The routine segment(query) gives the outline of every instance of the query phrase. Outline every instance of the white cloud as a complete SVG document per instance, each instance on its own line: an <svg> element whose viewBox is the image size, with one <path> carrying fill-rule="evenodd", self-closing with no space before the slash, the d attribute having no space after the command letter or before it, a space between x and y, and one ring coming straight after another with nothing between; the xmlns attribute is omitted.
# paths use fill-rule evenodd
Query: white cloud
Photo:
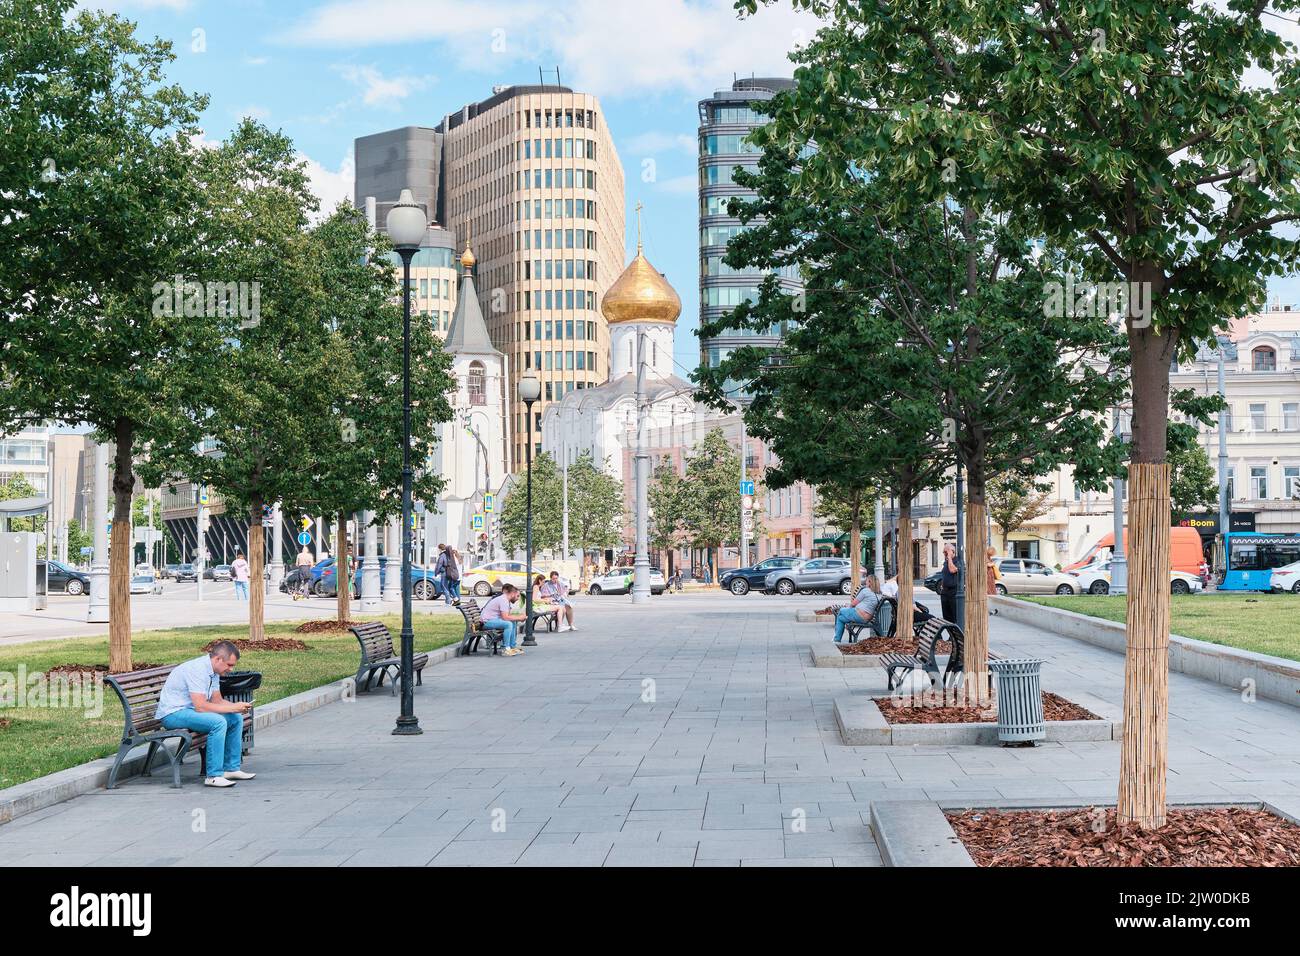
<svg viewBox="0 0 1300 956"><path fill-rule="evenodd" d="M465 3L448 0L335 0L317 7L279 39L289 44L325 47L440 43L439 55L461 69L489 75L495 82L527 81L520 67L535 71L537 63L558 64L564 84L603 97L682 93L697 97L730 84L733 71L766 75L789 75L793 69L787 52L810 39L819 22L810 15L780 7L762 8L756 16L738 19L730 0L660 0L649 6L644 0L572 0L564 4L543 3L538 0L491 0L473 5L473 15L467 17Z"/></svg>
<svg viewBox="0 0 1300 956"><path fill-rule="evenodd" d="M366 106L392 109L397 107L401 101L412 93L426 89L437 78L432 75L417 76L405 75L386 77L375 66L348 64L342 64L334 67L345 80L361 89L361 100Z"/></svg>
<svg viewBox="0 0 1300 956"><path fill-rule="evenodd" d="M245 55L243 62L248 66L260 66L268 64L271 59L269 56L261 55Z"/></svg>
<svg viewBox="0 0 1300 956"><path fill-rule="evenodd" d="M623 141L620 153L630 156L643 156L678 150L693 156L696 152L697 142L691 135L658 131L647 131Z"/></svg>
<svg viewBox="0 0 1300 956"><path fill-rule="evenodd" d="M349 148L341 160L338 171L331 170L305 154L299 154L300 158L305 161L311 190L320 202L320 210L316 218L321 220L331 214L341 201L352 201L355 187L355 166L353 150Z"/></svg>
<svg viewBox="0 0 1300 956"><path fill-rule="evenodd" d="M698 188L698 176L694 174L688 174L659 181L654 184L661 192L680 195L689 194L695 194Z"/></svg>
<svg viewBox="0 0 1300 956"><path fill-rule="evenodd" d="M270 110L264 106L256 105L250 105L241 109L232 110L237 119L241 120L245 118L249 118L261 122L269 118L270 114Z"/></svg>

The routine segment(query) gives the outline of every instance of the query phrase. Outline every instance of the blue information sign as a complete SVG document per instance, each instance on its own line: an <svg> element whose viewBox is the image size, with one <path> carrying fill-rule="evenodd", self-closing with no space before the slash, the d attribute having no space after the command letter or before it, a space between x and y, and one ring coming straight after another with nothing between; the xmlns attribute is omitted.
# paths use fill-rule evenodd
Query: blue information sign
<svg viewBox="0 0 1300 956"><path fill-rule="evenodd" d="M297 537L298 544L305 546L311 544L312 537L310 533L306 531L302 531Z"/></svg>
<svg viewBox="0 0 1300 956"><path fill-rule="evenodd" d="M751 480L743 480L739 482L739 493L743 496L753 496L755 493L755 483Z"/></svg>

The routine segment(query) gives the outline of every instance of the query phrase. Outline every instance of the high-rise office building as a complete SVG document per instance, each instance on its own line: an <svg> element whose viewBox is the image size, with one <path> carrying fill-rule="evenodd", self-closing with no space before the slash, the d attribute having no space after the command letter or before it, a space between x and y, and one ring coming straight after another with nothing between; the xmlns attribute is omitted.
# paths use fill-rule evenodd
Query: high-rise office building
<svg viewBox="0 0 1300 956"><path fill-rule="evenodd" d="M432 218L455 234L457 249L471 243L478 258L476 289L493 344L507 359L510 404L507 424L512 469L522 467L528 425L523 404L515 399L519 377L532 371L542 381L542 397L533 407L532 440L539 451L542 412L569 392L605 382L609 334L599 307L604 291L622 271L624 242L623 171L596 97L556 85L498 87L493 96L448 115L436 128L408 127L356 140L356 199L360 206L368 195L376 197L379 228L403 188L410 188Z"/></svg>
<svg viewBox="0 0 1300 956"><path fill-rule="evenodd" d="M700 254L700 322L717 318L745 301L758 301L758 288L766 273L748 269L733 269L723 262L729 240L744 229L738 218L727 214L727 202L733 197L753 197L754 191L736 185L733 177L736 166L755 169L760 157L758 149L744 142L750 131L766 122L768 118L753 111L752 102L771 99L780 90L793 88L794 80L787 78L751 78L735 80L730 90L721 90L699 103L699 208ZM772 328L759 335L750 331L734 331L701 340L701 363L715 367L735 347L753 345L775 346L780 342L782 329ZM803 288L797 272L791 267L780 271L781 287L793 295Z"/></svg>

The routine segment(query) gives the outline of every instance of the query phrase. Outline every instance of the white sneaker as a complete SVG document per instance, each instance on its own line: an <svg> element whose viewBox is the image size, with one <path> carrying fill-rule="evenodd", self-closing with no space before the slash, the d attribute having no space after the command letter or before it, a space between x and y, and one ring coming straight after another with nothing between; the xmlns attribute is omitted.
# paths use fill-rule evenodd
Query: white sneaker
<svg viewBox="0 0 1300 956"><path fill-rule="evenodd" d="M219 788L232 787L236 785L235 781L224 777L207 777L204 782L206 786Z"/></svg>
<svg viewBox="0 0 1300 956"><path fill-rule="evenodd" d="M572 628L565 624L561 624L557 629L557 633L564 633Z"/></svg>
<svg viewBox="0 0 1300 956"><path fill-rule="evenodd" d="M576 631L578 630L576 626L576 625L571 624L567 627L569 631Z"/></svg>
<svg viewBox="0 0 1300 956"><path fill-rule="evenodd" d="M240 770L238 771L230 771L223 774L224 778L228 780L252 780L256 775L256 773L251 773Z"/></svg>

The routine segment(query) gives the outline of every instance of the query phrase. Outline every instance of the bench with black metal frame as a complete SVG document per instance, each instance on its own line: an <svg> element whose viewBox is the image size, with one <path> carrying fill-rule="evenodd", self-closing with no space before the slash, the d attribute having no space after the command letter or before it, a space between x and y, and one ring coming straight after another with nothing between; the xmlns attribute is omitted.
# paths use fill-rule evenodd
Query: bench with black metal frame
<svg viewBox="0 0 1300 956"><path fill-rule="evenodd" d="M892 653L881 656L881 665L886 671L888 689L891 691L902 682L902 677L914 670L923 670L930 676L932 685L941 678L936 661L935 648L941 634L948 632L950 641L952 632L961 633L956 625L933 616L916 629L917 645L916 650L911 654Z"/></svg>
<svg viewBox="0 0 1300 956"><path fill-rule="evenodd" d="M947 687L951 676L959 677L964 671L964 633L953 625L953 635L952 650L944 674L944 683ZM999 655L988 650L987 660L992 661L1001 659Z"/></svg>
<svg viewBox="0 0 1300 956"><path fill-rule="evenodd" d="M155 756L161 751L169 762L174 788L181 788L181 765L189 750L197 750L200 760L200 776L206 775L206 734L182 728L165 729L156 713L163 686L176 665L165 666L105 676L106 681L118 695L124 714L124 729L116 757L109 774L107 789L116 788L121 765L134 748L148 744L149 748L140 776L151 777ZM251 709L244 716L241 750L245 753L251 749L252 731L254 716ZM171 738L179 742L174 752L164 745Z"/></svg>
<svg viewBox="0 0 1300 956"><path fill-rule="evenodd" d="M497 654L501 638L501 632L485 628L481 616L481 610L476 600L472 598L460 598L452 603L461 613L465 623L465 631L461 643L460 656L476 653L479 642L486 639L493 655Z"/></svg>
<svg viewBox="0 0 1300 956"><path fill-rule="evenodd" d="M539 620L545 620L547 633L552 633L557 630L559 614L563 607L556 606L551 608L540 610L534 608L532 615L527 621L526 634L531 635L534 631Z"/></svg>
<svg viewBox="0 0 1300 956"><path fill-rule="evenodd" d="M850 642L856 642L862 629L872 629L878 637L892 637L894 633L894 627L896 619L896 602L890 598L880 598L871 618L865 621L860 620L846 624L845 631L849 638Z"/></svg>
<svg viewBox="0 0 1300 956"><path fill-rule="evenodd" d="M390 693L395 694L401 671L401 659L395 650L391 633L383 622L369 622L349 627L359 643L361 652L360 664L355 677L355 683L358 690L370 691L372 682L377 679L376 686L382 687L385 675L392 671ZM422 685L422 669L427 665L429 657L428 653L415 653L413 657L413 668L417 685Z"/></svg>

